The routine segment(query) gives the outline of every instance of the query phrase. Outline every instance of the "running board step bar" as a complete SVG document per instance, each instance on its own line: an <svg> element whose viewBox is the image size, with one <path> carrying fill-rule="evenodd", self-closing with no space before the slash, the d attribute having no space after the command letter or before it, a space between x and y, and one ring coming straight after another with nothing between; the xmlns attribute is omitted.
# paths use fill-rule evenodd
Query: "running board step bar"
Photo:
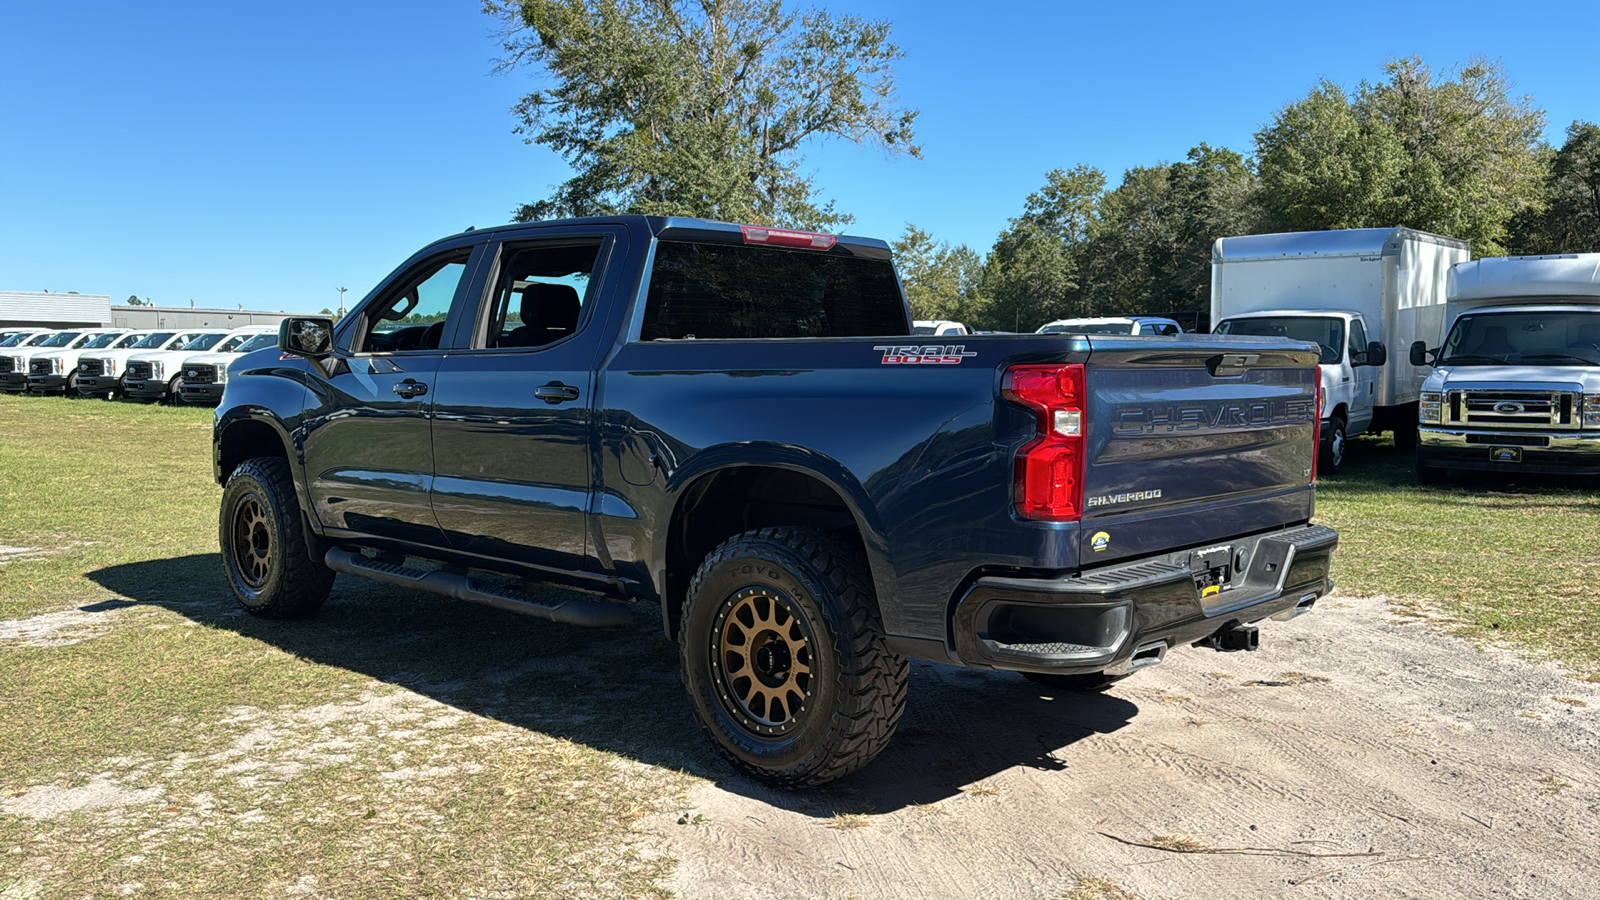
<svg viewBox="0 0 1600 900"><path fill-rule="evenodd" d="M614 628L627 627L634 621L631 610L626 604L575 598L554 600L513 588L487 584L470 576L441 570L428 571L390 563L338 548L329 548L323 562L333 570L393 585L427 591L512 612L585 627Z"/></svg>

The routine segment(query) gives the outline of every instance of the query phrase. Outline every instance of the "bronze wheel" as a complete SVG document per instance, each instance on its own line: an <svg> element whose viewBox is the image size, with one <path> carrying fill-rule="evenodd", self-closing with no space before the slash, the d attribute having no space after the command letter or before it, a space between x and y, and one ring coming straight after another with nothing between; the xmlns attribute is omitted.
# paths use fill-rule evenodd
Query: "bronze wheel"
<svg viewBox="0 0 1600 900"><path fill-rule="evenodd" d="M242 606L253 615L269 618L287 618L308 615L321 606L332 586L335 574L311 553L295 494L289 462L282 458L255 458L244 461L230 475L224 490L219 517L219 541L223 566L234 594Z"/></svg>
<svg viewBox="0 0 1600 900"><path fill-rule="evenodd" d="M728 713L754 735L781 736L795 728L806 711L811 691L813 656L813 639L802 619L781 592L764 587L748 587L733 594L722 603L712 632L715 643L711 665L720 701Z"/></svg>
<svg viewBox="0 0 1600 900"><path fill-rule="evenodd" d="M240 578L252 588L259 589L265 584L268 573L271 549L271 532L267 518L258 497L248 496L237 506L234 517L234 534L233 549Z"/></svg>
<svg viewBox="0 0 1600 900"><path fill-rule="evenodd" d="M697 718L720 750L741 770L772 785L789 788L819 785L865 766L888 742L904 709L908 664L888 647L876 609L870 573L861 544L810 527L786 526L756 529L728 538L707 555L690 583L678 631L682 672Z"/></svg>

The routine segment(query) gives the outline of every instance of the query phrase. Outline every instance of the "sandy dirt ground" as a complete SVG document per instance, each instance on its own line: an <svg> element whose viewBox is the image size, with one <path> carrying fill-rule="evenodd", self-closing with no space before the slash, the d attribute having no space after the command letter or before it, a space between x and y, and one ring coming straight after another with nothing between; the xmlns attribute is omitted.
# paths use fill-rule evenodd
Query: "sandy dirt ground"
<svg viewBox="0 0 1600 900"><path fill-rule="evenodd" d="M1282 897L1600 897L1600 686L1567 678L1557 668L1443 635L1435 624L1397 618L1383 599L1334 595L1295 622L1264 624L1258 653L1225 653L1185 648L1101 695L1051 695L1016 675L914 665L908 710L891 747L867 769L824 789L792 794L769 791L726 770L715 782L695 789L683 807L649 822L663 850L680 861L669 887L681 898L1047 898L1116 896L1111 886L1141 898ZM1186 853L1134 844L1199 849Z"/></svg>

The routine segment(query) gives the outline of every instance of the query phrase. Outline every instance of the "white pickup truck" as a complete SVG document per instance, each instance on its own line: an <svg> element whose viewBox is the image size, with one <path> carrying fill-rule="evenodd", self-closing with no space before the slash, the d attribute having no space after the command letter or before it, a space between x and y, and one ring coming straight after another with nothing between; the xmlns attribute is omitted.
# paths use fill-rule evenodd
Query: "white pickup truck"
<svg viewBox="0 0 1600 900"><path fill-rule="evenodd" d="M81 349L102 334L120 332L127 329L75 328L54 333L32 345L15 348L0 355L0 388L12 392L24 392L28 390L33 358L57 350L74 350Z"/></svg>
<svg viewBox="0 0 1600 900"><path fill-rule="evenodd" d="M242 327L231 332L209 352L188 357L183 361L178 383L178 397L186 403L215 405L220 399L227 382L229 364L243 355L266 347L275 346L279 328L275 326L256 325Z"/></svg>
<svg viewBox="0 0 1600 900"><path fill-rule="evenodd" d="M1441 347L1429 350L1420 340L1409 349L1412 364L1435 366L1422 387L1415 469L1420 483L1441 482L1450 469L1507 473L1600 474L1600 252L1544 257L1486 258L1454 266L1449 272L1447 317L1451 325Z"/></svg>
<svg viewBox="0 0 1600 900"><path fill-rule="evenodd" d="M178 398L178 386L184 361L193 356L212 350L228 336L228 331L203 331L194 334L189 341L181 344L175 342L165 350L138 353L129 358L123 389L125 397L158 400L169 398L176 402Z"/></svg>
<svg viewBox="0 0 1600 900"><path fill-rule="evenodd" d="M79 373L81 358L84 354L101 349L112 349L131 345L134 341L133 333L123 329L116 329L95 335L87 342L76 347L42 352L34 355L29 362L28 392L39 394L63 394L71 396L79 392Z"/></svg>
<svg viewBox="0 0 1600 900"><path fill-rule="evenodd" d="M190 342L202 332L194 329L180 331L168 329L129 332L126 337L138 337L130 344L87 353L79 358L78 390L81 394L112 397L122 393L127 372L127 362L132 356L145 352L180 347Z"/></svg>

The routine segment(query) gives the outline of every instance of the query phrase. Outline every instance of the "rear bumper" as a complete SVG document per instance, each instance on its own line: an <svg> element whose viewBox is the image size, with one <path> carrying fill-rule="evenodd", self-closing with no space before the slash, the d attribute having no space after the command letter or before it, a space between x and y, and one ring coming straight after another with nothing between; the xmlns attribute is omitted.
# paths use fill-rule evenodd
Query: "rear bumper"
<svg viewBox="0 0 1600 900"><path fill-rule="evenodd" d="M1600 474L1600 435L1594 432L1484 431L1465 431L1423 427L1419 431L1416 451L1419 464L1433 467L1511 473L1560 474ZM1514 450L1515 460L1496 458L1496 450Z"/></svg>
<svg viewBox="0 0 1600 900"><path fill-rule="evenodd" d="M1229 623L1247 624L1271 617L1289 618L1307 611L1333 588L1328 569L1339 537L1332 528L1306 524L1226 542L1229 558L1244 565L1231 573L1231 587L1203 598L1190 565L1192 551L1181 551L1089 571L1072 578L981 577L958 602L952 622L958 662L967 666L1022 671L1067 673L1118 672L1136 666L1135 654L1155 662L1166 649L1212 636Z"/></svg>

